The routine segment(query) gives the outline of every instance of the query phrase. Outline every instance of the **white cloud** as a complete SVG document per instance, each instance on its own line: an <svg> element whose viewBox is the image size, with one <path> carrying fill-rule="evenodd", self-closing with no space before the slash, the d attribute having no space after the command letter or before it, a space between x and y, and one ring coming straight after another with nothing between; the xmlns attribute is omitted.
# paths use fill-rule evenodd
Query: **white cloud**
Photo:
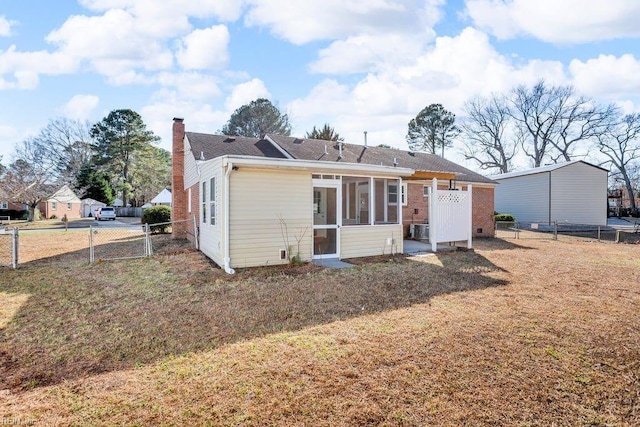
<svg viewBox="0 0 640 427"><path fill-rule="evenodd" d="M202 101L215 99L221 95L221 91L218 85L217 78L209 75L192 72L187 73L161 73L155 77L154 82L164 87L163 91L173 90L177 93L171 97L178 97L183 100Z"/></svg>
<svg viewBox="0 0 640 427"><path fill-rule="evenodd" d="M640 61L630 54L626 54L619 57L611 55L601 55L597 58L584 61L577 60L570 61L569 70L573 77L573 84L579 92L598 97L614 100L631 96L640 97Z"/></svg>
<svg viewBox="0 0 640 427"><path fill-rule="evenodd" d="M464 102L473 95L507 91L515 85L522 83L529 84L543 77L554 83L567 83L567 78L562 63L553 61L538 61L518 62L497 52L490 43L487 35L472 28L466 28L457 37L441 37L424 53L415 59L411 65L381 67L378 72L368 74L354 85L347 86L334 80L323 80L307 96L295 100L289 104L296 127L295 131L299 134L327 121L342 135L357 142L362 142L362 132L367 129L371 145L383 143L406 149L405 137L408 121L427 105L433 103L439 103L459 115Z"/></svg>
<svg viewBox="0 0 640 427"><path fill-rule="evenodd" d="M536 1L524 0L466 0L466 14L473 20L474 24L501 39L509 39L521 35L533 36L543 41L562 44L571 43L581 43L627 37L640 37L640 28L637 24L640 19L640 3L626 0L591 1L577 0L540 0Z"/></svg>
<svg viewBox="0 0 640 427"><path fill-rule="evenodd" d="M258 98L270 98L271 96L263 81L257 78L251 80L240 84L234 87L230 94L225 101L225 108L231 112L240 107Z"/></svg>
<svg viewBox="0 0 640 427"><path fill-rule="evenodd" d="M396 67L413 60L421 53L424 45L424 40L419 37L409 37L397 34L380 34L378 35L361 35L334 42L327 48L320 50L319 59L310 65L310 70L317 73L332 74L359 73L379 69L389 63Z"/></svg>
<svg viewBox="0 0 640 427"><path fill-rule="evenodd" d="M6 37L11 35L11 31L12 27L16 24L16 22L7 20L5 16L1 15L0 16L0 37Z"/></svg>
<svg viewBox="0 0 640 427"><path fill-rule="evenodd" d="M425 27L430 28L440 19L441 15L438 8L443 2L442 0L310 0L302 2L292 2L288 0L248 0L250 7L245 17L245 23L250 26L268 27L276 35L295 44L304 44L315 40L338 39L360 34L398 33L415 34L423 32Z"/></svg>
<svg viewBox="0 0 640 427"><path fill-rule="evenodd" d="M180 46L176 55L180 66L185 69L220 69L226 66L229 59L229 55L227 49L230 38L228 28L224 25L218 25L203 29L196 29L181 40Z"/></svg>
<svg viewBox="0 0 640 427"><path fill-rule="evenodd" d="M65 105L62 110L65 116L72 119L81 120L86 120L90 118L92 113L99 104L99 97L94 95L86 94L79 94L72 97Z"/></svg>
<svg viewBox="0 0 640 427"><path fill-rule="evenodd" d="M88 9L93 11L102 12L112 9L132 10L136 15L148 17L148 21L156 21L167 23L172 20L175 22L183 22L183 19L188 16L193 16L201 18L214 17L224 21L233 21L237 20L241 12L245 0L191 0L187 1L181 0L163 0L161 3L156 0L80 0L79 2Z"/></svg>
<svg viewBox="0 0 640 427"><path fill-rule="evenodd" d="M159 70L171 68L173 56L167 48L152 36L139 30L135 17L123 10L110 10L102 16L89 17L85 16L72 16L58 29L50 33L47 37L47 41L57 44L60 48L60 53L77 60L89 60L99 73L108 76L114 76L138 68L146 70Z"/></svg>

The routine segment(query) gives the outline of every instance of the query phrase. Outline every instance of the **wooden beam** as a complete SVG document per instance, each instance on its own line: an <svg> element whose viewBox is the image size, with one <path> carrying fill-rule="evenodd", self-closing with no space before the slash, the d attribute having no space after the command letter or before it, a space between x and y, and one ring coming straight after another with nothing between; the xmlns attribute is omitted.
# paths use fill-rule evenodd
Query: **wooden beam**
<svg viewBox="0 0 640 427"><path fill-rule="evenodd" d="M431 180L436 177L439 180L452 180L456 179L456 174L450 172L428 171L415 171L415 173L409 177L405 177L402 179L406 181L417 180Z"/></svg>

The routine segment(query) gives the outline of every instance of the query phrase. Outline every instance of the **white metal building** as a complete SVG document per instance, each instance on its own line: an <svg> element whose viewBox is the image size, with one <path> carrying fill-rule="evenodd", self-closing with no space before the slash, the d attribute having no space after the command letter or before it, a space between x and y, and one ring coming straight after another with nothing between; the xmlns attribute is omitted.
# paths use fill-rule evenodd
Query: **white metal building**
<svg viewBox="0 0 640 427"><path fill-rule="evenodd" d="M499 183L495 191L495 210L500 213L508 213L514 215L519 222L550 222L554 221L577 224L607 225L607 194L608 170L581 160L564 163L546 166L528 170L497 175L489 177Z"/></svg>

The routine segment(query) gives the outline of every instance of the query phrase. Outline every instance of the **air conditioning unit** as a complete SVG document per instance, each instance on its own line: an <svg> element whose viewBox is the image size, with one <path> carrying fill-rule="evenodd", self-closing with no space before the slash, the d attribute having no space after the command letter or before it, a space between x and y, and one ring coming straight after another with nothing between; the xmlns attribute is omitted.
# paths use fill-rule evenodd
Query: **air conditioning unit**
<svg viewBox="0 0 640 427"><path fill-rule="evenodd" d="M411 224L410 229L411 237L416 240L428 240L429 238L429 224Z"/></svg>

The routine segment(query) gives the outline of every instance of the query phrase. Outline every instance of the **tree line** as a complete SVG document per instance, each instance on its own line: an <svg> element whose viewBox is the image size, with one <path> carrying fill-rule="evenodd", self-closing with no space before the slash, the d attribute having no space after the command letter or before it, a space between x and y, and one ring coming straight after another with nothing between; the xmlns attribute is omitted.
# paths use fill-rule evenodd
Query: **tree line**
<svg viewBox="0 0 640 427"><path fill-rule="evenodd" d="M62 185L67 185L81 198L91 198L112 205L117 195L125 205L140 206L149 201L161 190L171 185L171 156L169 152L156 146L160 139L153 132L148 130L140 115L129 109L112 110L107 116L96 124L65 118L53 119L36 135L19 142L14 150L11 163L0 171L0 185L9 201L27 205L29 209L28 220L36 219L39 203L50 198Z"/></svg>
<svg viewBox="0 0 640 427"><path fill-rule="evenodd" d="M519 85L509 91L484 97L478 96L467 101L463 109L465 116L458 127L454 115L439 104L430 104L408 123L407 141L411 149L444 155L444 149L453 145L454 140L461 139L464 158L473 162L481 169L497 173L513 172L517 156L527 159L531 167L583 159L610 169L614 187L624 187L629 195L640 195L640 113L625 114L616 104L601 105L591 98L579 95L571 85L550 85L542 80L531 86ZM635 197L630 197L630 208L636 210Z"/></svg>

